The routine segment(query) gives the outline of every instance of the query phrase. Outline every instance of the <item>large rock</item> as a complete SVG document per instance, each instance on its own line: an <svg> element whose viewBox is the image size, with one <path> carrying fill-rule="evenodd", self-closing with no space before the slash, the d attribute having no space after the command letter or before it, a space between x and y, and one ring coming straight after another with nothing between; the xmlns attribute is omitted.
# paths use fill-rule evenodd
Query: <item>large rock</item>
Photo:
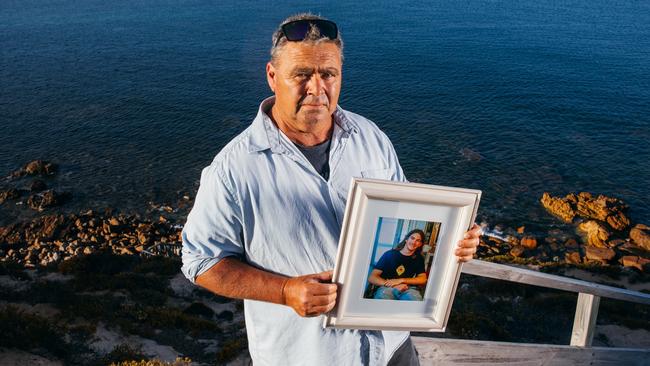
<svg viewBox="0 0 650 366"><path fill-rule="evenodd" d="M525 252L525 248L523 246L517 245L512 248L509 253L510 253L511 256L518 258L523 256Z"/></svg>
<svg viewBox="0 0 650 366"><path fill-rule="evenodd" d="M641 224L637 224L635 227L630 230L630 238L637 246L646 250L646 251L650 251L650 228L646 225Z"/></svg>
<svg viewBox="0 0 650 366"><path fill-rule="evenodd" d="M23 170L25 174L30 175L52 175L58 170L58 166L50 162L45 161L41 160L35 160L26 164Z"/></svg>
<svg viewBox="0 0 650 366"><path fill-rule="evenodd" d="M609 238L610 234L605 226L594 220L588 220L578 225L578 229L586 234L587 242L588 245L600 248L608 248L607 241Z"/></svg>
<svg viewBox="0 0 650 366"><path fill-rule="evenodd" d="M610 215L606 218L606 222L615 230L620 231L624 230L630 226L630 221L628 217L624 213L620 211Z"/></svg>
<svg viewBox="0 0 650 366"><path fill-rule="evenodd" d="M567 223L572 223L576 216L590 220L598 220L607 223L613 230L622 231L629 227L630 221L626 214L628 207L624 202L618 199L600 195L594 198L589 192L580 192L578 195L571 193L563 198L550 196L546 191L541 198L542 205L552 214L558 217Z"/></svg>
<svg viewBox="0 0 650 366"><path fill-rule="evenodd" d="M41 218L42 227L40 231L40 237L44 240L52 240L56 238L58 233L62 230L66 222L64 215L51 215L49 216L45 216Z"/></svg>
<svg viewBox="0 0 650 366"><path fill-rule="evenodd" d="M582 263L582 259L579 252L566 252L565 255L565 260L567 263L576 264L580 264Z"/></svg>
<svg viewBox="0 0 650 366"><path fill-rule="evenodd" d="M28 198L27 203L31 208L35 210L42 211L46 208L59 205L65 202L69 198L69 194L65 193L60 193L52 189L41 192L32 195Z"/></svg>
<svg viewBox="0 0 650 366"><path fill-rule="evenodd" d="M4 189L0 190L0 204L2 204L7 200L14 199L20 197L20 191L14 188L7 188L9 189Z"/></svg>
<svg viewBox="0 0 650 366"><path fill-rule="evenodd" d="M649 264L650 264L650 260L637 256L624 256L618 261L625 267L631 267L636 268L641 271L644 271L645 267Z"/></svg>
<svg viewBox="0 0 650 366"><path fill-rule="evenodd" d="M541 202L545 209L554 215L562 220L567 223L572 223L574 218L576 214L570 203L560 198L551 197L549 193L545 192L544 193L541 199Z"/></svg>
<svg viewBox="0 0 650 366"><path fill-rule="evenodd" d="M577 210L577 214L581 217L588 219L593 219L606 222L614 229L620 231L624 230L629 226L630 222L624 212L628 209L628 206L619 199L600 195L594 198L588 192L581 192L578 196L578 201L576 205Z"/></svg>
<svg viewBox="0 0 650 366"><path fill-rule="evenodd" d="M0 247L5 244L12 246L20 243L24 241L24 236L22 228L19 224L14 223L4 227L0 227Z"/></svg>
<svg viewBox="0 0 650 366"><path fill-rule="evenodd" d="M585 255L588 260L592 260L597 261L606 264L615 257L616 254L614 250L609 248L599 248L591 246L587 246L585 249Z"/></svg>
<svg viewBox="0 0 650 366"><path fill-rule="evenodd" d="M524 247L528 249L535 249L537 246L537 241L535 237L531 236L526 236L522 237L519 244Z"/></svg>

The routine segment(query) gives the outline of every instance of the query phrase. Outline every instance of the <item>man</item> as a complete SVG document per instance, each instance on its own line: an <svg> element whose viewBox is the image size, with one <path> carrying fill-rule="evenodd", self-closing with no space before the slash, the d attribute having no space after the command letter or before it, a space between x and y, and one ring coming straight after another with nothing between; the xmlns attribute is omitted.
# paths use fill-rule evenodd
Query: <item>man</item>
<svg viewBox="0 0 650 366"><path fill-rule="evenodd" d="M378 299L420 301L423 299L417 287L426 285L427 281L427 277L424 264L424 259L421 255L425 234L421 229L414 229L407 233L403 240L393 249L384 253L374 267L369 276L368 281L372 284L379 287L371 297Z"/></svg>
<svg viewBox="0 0 650 366"><path fill-rule="evenodd" d="M321 316L335 306L337 289L331 279L349 183L352 177L358 176L405 181L404 176L391 142L371 121L337 106L342 80L342 42L335 24L315 16L303 14L286 19L274 34L270 61L265 68L268 83L275 96L262 101L257 116L248 128L228 144L202 172L200 188L183 233L183 272L193 282L217 294L243 299L250 353L255 365L329 365L386 364L391 358L414 357L407 332L391 332L323 329ZM470 260L477 247L479 228L466 234L456 253L461 260Z"/></svg>

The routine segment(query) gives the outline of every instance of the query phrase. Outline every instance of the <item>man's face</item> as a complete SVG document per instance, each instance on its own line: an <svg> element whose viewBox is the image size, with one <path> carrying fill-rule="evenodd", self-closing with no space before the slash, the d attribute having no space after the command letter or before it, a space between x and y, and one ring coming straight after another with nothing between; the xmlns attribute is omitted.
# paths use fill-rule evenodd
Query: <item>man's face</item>
<svg viewBox="0 0 650 366"><path fill-rule="evenodd" d="M406 245L406 246L410 251L414 251L423 245L423 239L419 233L412 233L407 240Z"/></svg>
<svg viewBox="0 0 650 366"><path fill-rule="evenodd" d="M281 129L289 128L296 132L310 132L324 128L329 129L331 125L331 115L336 109L341 87L341 75L342 67L340 50L333 42L310 43L304 42L287 42L277 58L275 64L267 63L267 80L276 97L273 113L277 123Z"/></svg>

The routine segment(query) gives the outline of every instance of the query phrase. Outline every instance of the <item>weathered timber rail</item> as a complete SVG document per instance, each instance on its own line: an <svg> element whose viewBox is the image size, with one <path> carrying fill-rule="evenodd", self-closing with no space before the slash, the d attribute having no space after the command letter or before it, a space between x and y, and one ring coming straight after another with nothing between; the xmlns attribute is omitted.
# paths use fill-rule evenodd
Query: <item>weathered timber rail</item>
<svg viewBox="0 0 650 366"><path fill-rule="evenodd" d="M602 297L650 305L650 294L643 293L535 271L516 267L476 260L463 264L462 273L578 293L578 297L570 345L530 344L419 337L412 337L418 351L421 365L428 365L541 365L650 365L650 349L595 347L591 346L594 334L600 299Z"/></svg>

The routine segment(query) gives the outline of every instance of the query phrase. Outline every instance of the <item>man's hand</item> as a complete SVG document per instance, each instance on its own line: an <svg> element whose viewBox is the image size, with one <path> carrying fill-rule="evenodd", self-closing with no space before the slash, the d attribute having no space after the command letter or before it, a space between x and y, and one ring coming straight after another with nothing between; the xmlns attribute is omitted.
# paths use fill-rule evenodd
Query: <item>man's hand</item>
<svg viewBox="0 0 650 366"><path fill-rule="evenodd" d="M384 286L387 287L395 287L403 283L402 279L398 278L396 279L390 279L385 281Z"/></svg>
<svg viewBox="0 0 650 366"><path fill-rule="evenodd" d="M482 233L480 226L479 227L475 222L471 229L464 234L464 239L459 241L458 246L459 247L455 250L455 254L458 258L458 262L466 262L471 260L476 252L479 242L479 238Z"/></svg>
<svg viewBox="0 0 650 366"><path fill-rule="evenodd" d="M294 309L300 316L307 317L316 316L330 311L335 305L337 294L337 284L327 283L331 281L333 271L328 271L315 274L308 275L290 278L285 281L282 290L282 295L284 304Z"/></svg>
<svg viewBox="0 0 650 366"><path fill-rule="evenodd" d="M405 284L399 284L395 286L392 287L394 288L401 292L408 290L409 286Z"/></svg>

